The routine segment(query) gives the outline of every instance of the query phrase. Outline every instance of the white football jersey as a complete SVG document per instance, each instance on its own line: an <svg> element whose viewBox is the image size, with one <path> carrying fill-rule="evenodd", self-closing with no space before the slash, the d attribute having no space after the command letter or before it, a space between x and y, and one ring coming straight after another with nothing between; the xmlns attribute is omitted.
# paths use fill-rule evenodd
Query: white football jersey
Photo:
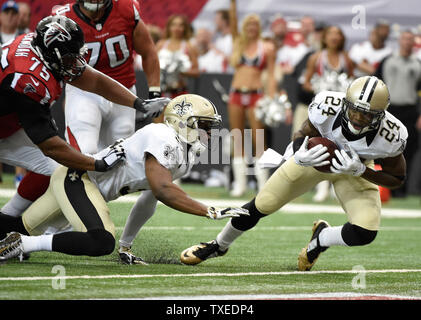
<svg viewBox="0 0 421 320"><path fill-rule="evenodd" d="M145 153L150 153L157 159L159 163L171 172L173 180L180 178L190 171L194 162L194 158L192 154L188 154L179 140L175 131L165 124L160 123L158 124L152 123L136 131L133 135L126 139L121 143L126 153L126 159L116 167L106 172L101 172L89 171L88 174L92 182L96 184L104 199L108 202L126 194L144 190L149 190L150 188L145 171ZM109 147L92 156L99 160L108 153Z"/></svg>
<svg viewBox="0 0 421 320"><path fill-rule="evenodd" d="M320 132L321 136L332 140L342 150L346 144L351 146L358 154L362 159L367 160L392 157L399 155L404 150L408 136L407 130L400 120L395 117L387 111L378 129L369 132L358 139L354 140L348 140L343 133L341 123L341 118L342 100L345 96L344 92L323 91L316 95L313 101L309 106L308 111L308 118L315 128Z"/></svg>

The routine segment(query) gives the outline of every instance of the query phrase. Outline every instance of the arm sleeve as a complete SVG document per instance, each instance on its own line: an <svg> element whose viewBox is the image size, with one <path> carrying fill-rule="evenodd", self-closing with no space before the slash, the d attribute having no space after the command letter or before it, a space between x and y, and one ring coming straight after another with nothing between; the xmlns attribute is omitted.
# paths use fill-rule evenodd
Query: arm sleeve
<svg viewBox="0 0 421 320"><path fill-rule="evenodd" d="M142 227L152 216L156 210L157 200L154 196L151 190L143 191L133 207L127 220L125 224L124 229L119 242L120 246L131 247L133 241Z"/></svg>

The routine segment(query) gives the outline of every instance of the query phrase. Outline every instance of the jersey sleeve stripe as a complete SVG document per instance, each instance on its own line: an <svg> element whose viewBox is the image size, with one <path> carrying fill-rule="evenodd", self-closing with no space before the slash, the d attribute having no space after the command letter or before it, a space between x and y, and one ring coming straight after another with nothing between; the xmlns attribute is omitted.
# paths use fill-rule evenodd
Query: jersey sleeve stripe
<svg viewBox="0 0 421 320"><path fill-rule="evenodd" d="M14 90L16 87L16 85L19 80L22 76L24 74L20 73L15 73L13 79L11 83L11 86Z"/></svg>

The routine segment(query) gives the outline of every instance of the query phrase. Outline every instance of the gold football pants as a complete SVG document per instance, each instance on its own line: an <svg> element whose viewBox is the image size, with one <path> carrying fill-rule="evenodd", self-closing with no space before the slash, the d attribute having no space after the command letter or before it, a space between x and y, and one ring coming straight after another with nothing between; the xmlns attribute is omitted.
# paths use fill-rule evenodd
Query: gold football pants
<svg viewBox="0 0 421 320"><path fill-rule="evenodd" d="M323 173L312 167L305 167L296 164L293 157L281 165L268 180L262 190L257 194L255 202L257 209L264 214L270 214L275 212L294 199L315 187L320 181L327 180L332 182L336 195L347 216L349 222L356 225L369 230L378 230L380 225L380 220L381 204L378 186L362 178L344 174ZM374 161L366 163L367 167L374 168Z"/></svg>
<svg viewBox="0 0 421 320"><path fill-rule="evenodd" d="M30 235L38 235L42 234L50 227L58 229L70 223L74 231L84 232L95 229L105 229L114 236L115 234L115 228L110 216L109 210L106 203L95 184L90 180L86 172L67 168L62 165L56 169L51 178L49 187L46 192L29 207L23 214L23 224Z"/></svg>

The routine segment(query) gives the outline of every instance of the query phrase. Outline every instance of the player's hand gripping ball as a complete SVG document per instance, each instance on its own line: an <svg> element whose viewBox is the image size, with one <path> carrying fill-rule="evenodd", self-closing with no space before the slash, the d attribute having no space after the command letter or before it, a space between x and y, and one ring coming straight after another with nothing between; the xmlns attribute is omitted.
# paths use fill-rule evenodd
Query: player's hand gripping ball
<svg viewBox="0 0 421 320"><path fill-rule="evenodd" d="M332 141L327 138L321 137L313 137L309 139L308 144L308 149L310 149L319 144L321 144L326 147L327 147L327 152L329 153L329 157L326 160L330 163L322 166L314 166L314 168L322 172L327 173L332 173L330 169L332 159L337 157L336 156L334 151L339 149L338 148L336 144Z"/></svg>

